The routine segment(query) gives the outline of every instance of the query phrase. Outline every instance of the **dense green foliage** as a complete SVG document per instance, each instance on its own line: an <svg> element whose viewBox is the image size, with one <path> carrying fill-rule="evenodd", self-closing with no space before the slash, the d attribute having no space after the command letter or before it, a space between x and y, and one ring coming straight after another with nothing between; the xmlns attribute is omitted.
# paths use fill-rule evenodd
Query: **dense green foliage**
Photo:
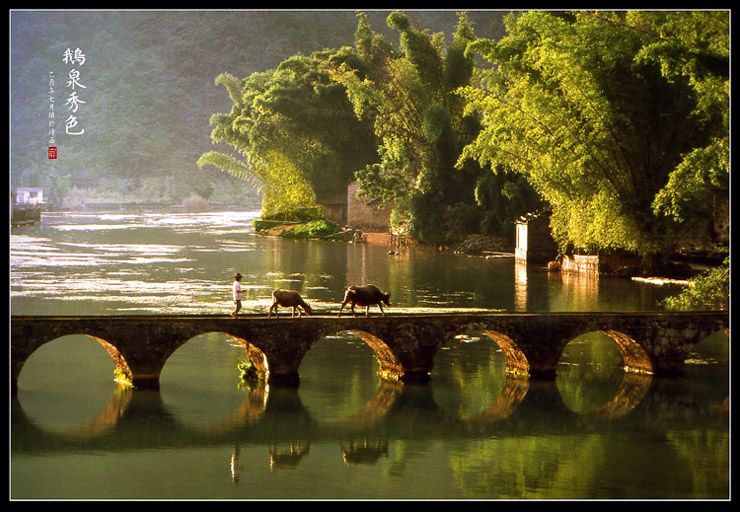
<svg viewBox="0 0 740 512"><path fill-rule="evenodd" d="M710 133L708 142L685 154L682 160L671 173L668 184L657 194L654 204L655 211L668 214L679 221L688 216L692 210L700 209L712 201L712 194L726 194L728 189L729 170L729 14L725 12L692 11L651 14L636 12L629 16L633 23L648 27L655 35L652 41L641 49L638 60L657 63L661 66L662 74L670 80L686 80L696 95L695 116L715 124L715 129Z"/></svg>
<svg viewBox="0 0 740 512"><path fill-rule="evenodd" d="M668 297L662 301L663 305L670 309L679 310L729 310L730 294L730 275L729 258L727 258L721 266L709 269L689 281L689 286L676 296Z"/></svg>
<svg viewBox="0 0 740 512"><path fill-rule="evenodd" d="M464 89L469 111L481 113L484 127L475 141L465 148L463 155L494 166L506 164L523 174L552 207L552 231L563 248L569 245L591 251L602 249L627 249L652 257L676 248L684 227L711 220L712 198L728 196L728 96L729 76L728 13L648 12L592 12L558 13L532 11L510 16L507 25L509 35L498 42L488 40L476 41L467 50L483 55L493 66L484 71L480 85Z"/></svg>
<svg viewBox="0 0 740 512"><path fill-rule="evenodd" d="M593 252L605 249L636 251L648 262L657 260L689 238L710 231L714 205L729 197L729 36L727 12L526 12L508 15L506 36L498 40L476 39L466 14L461 12L449 45L442 34L419 29L407 14L393 11L385 21L398 37L397 48L386 36L372 30L366 13L359 13L354 46L291 57L272 70L239 80L225 73L216 80L228 89L234 104L231 113L213 115L213 140L230 143L247 161L219 153L207 153L200 160L261 184L265 211L317 204L340 195L352 179L359 181L359 195L393 204L391 227L427 244L454 242L473 232L512 236L515 218L544 206L552 209L551 228L560 246Z"/></svg>
<svg viewBox="0 0 740 512"><path fill-rule="evenodd" d="M378 160L356 171L355 175L359 183L359 194L393 204L391 223L393 230L408 233L422 243L435 244L460 240L467 234L483 232L513 236L514 219L537 205L539 199L526 181L516 179L494 181L489 178L490 173L472 160L459 168L455 166L463 147L475 137L480 127L476 116L465 115L465 104L457 94L458 88L471 82L475 66L472 58L465 55L466 46L474 40L472 27L465 14L461 13L449 48L445 48L443 35L415 29L405 14L395 12L388 16L387 23L399 33L400 51L396 51L386 38L372 31L365 15L360 12L355 47L365 65L361 67L338 66L334 71L333 78L346 86L347 92L359 119L372 121L378 141Z"/></svg>
<svg viewBox="0 0 740 512"><path fill-rule="evenodd" d="M204 154L199 160L198 165L214 165L240 178L249 180L262 191L264 213L272 213L291 207L308 206L340 196L344 198L354 170L367 162L375 148L374 140L368 127L356 119L342 86L332 81L324 70L328 62L345 61L344 56L335 52L322 52L309 57L295 56L284 61L273 71L254 73L242 81L228 74L219 75L215 82L226 87L233 102L231 113L212 115L212 141L228 143L246 159L214 151Z"/></svg>
<svg viewBox="0 0 740 512"><path fill-rule="evenodd" d="M471 25L462 15L450 49L444 49L443 35L413 30L409 16L392 12L386 22L400 35L400 53L384 36L372 31L366 15L360 12L354 47L315 52L309 57L297 55L284 60L275 70L255 73L241 80L225 72L217 77L216 83L225 87L233 103L231 112L211 116L213 142L229 144L236 154L213 150L202 155L198 166L212 165L251 183L262 191L263 211L268 214L296 207L323 204L346 195L347 184L358 179L360 195L393 203L392 225L426 243L438 243L458 239L467 233L481 231L513 235L513 220L540 202L527 182L516 177L496 181L473 160L460 169L454 168L463 146L474 138L480 126L474 116L463 115L464 104L454 91L470 81L474 68L472 59L465 56L465 49L473 39Z"/></svg>

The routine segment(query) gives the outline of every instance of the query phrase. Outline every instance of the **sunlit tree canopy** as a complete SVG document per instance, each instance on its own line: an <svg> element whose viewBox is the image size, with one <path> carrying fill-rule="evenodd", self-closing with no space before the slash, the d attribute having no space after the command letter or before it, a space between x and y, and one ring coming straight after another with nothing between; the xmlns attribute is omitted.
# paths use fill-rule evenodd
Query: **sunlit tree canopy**
<svg viewBox="0 0 740 512"><path fill-rule="evenodd" d="M481 55L492 65L482 73L482 83L462 89L469 112L479 112L484 127L474 142L466 147L462 155L488 165L507 164L522 174L551 203L553 231L560 244L595 250L606 248L635 250L645 255L663 252L679 236L681 221L712 216L706 197L727 192L727 106L725 93L727 66L726 14L700 16L687 12L587 12L565 13L531 11L508 17L508 35L500 41L480 40L469 45L468 53ZM688 184L682 179L689 175L694 179Z"/></svg>
<svg viewBox="0 0 740 512"><path fill-rule="evenodd" d="M242 80L225 73L216 78L216 83L225 87L233 101L232 112L212 115L211 122L213 128L211 136L214 143L227 143L237 154L214 151L203 154L198 165L214 165L238 177L251 181L263 192L263 211L270 213L283 209L316 204L338 195L346 195L347 184L352 180L354 171L374 157L375 142L369 127L356 118L342 85L332 81L322 69L330 62L350 62L351 58L340 53L324 52L309 57L295 56L284 61L273 71L253 74Z"/></svg>

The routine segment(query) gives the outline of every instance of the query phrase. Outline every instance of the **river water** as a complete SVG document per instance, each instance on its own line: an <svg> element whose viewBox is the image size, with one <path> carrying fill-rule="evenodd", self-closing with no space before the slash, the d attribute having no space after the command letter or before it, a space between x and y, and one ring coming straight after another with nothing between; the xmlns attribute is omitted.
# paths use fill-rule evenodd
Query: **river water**
<svg viewBox="0 0 740 512"><path fill-rule="evenodd" d="M438 354L429 385L398 385L379 380L374 354L359 338L331 336L319 341L302 361L298 388L244 385L236 366L244 359L242 349L226 336L211 332L194 338L177 350L164 366L159 392L121 389L113 382L113 362L100 344L85 336L65 336L43 346L30 357L20 375L18 395L10 400L10 494L12 499L192 499L225 500L258 499L456 499L524 500L529 499L730 499L729 339L721 332L696 345L683 377L668 379L624 374L620 354L609 338L594 332L575 339L565 349L554 382L506 378L500 349L486 337L455 337ZM278 240L255 235L251 222L257 212L229 211L200 213L118 208L105 211L45 213L39 225L12 229L10 260L11 314L45 315L194 313L227 314L232 307L230 289L233 273L239 271L248 290L244 310L267 314L272 288L298 289L320 314L337 312L345 286L372 282L391 292L391 311L445 311L459 309L507 311L659 311L658 300L679 289L621 279L552 274L516 265L511 257L483 258L411 249L389 256L387 246L338 242Z"/></svg>

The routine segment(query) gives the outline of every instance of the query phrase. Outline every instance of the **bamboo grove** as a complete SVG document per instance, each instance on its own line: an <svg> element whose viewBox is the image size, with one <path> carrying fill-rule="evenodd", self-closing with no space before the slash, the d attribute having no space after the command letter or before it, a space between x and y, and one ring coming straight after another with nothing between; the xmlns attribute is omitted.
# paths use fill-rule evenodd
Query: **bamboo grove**
<svg viewBox="0 0 740 512"><path fill-rule="evenodd" d="M506 34L498 40L476 38L466 13L459 13L457 26L451 36L414 27L406 13L392 12L386 22L398 37L396 42L374 31L364 13L358 13L354 45L287 58L275 69L238 78L223 72L215 81L231 95L232 112L212 115L212 141L228 148L203 154L199 166L212 165L251 182L262 191L263 211L270 213L291 207L316 205L345 192L350 181L358 181L359 194L393 207L390 226L425 244L450 243L474 232L512 237L515 218L534 210L550 209L552 233L562 250L627 250L641 255L647 261L658 261L697 233L712 239L709 226L717 205L729 199L729 11L526 11L506 15Z"/></svg>

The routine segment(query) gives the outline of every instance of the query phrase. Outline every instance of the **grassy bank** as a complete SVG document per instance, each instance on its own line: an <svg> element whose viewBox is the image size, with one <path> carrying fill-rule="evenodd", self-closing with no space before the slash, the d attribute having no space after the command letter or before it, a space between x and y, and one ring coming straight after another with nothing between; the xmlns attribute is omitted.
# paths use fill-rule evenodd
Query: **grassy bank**
<svg viewBox="0 0 740 512"><path fill-rule="evenodd" d="M288 238L343 240L345 236L345 232L341 227L325 218L322 207L313 208L297 208L270 215L264 215L254 220L254 227L258 234Z"/></svg>

